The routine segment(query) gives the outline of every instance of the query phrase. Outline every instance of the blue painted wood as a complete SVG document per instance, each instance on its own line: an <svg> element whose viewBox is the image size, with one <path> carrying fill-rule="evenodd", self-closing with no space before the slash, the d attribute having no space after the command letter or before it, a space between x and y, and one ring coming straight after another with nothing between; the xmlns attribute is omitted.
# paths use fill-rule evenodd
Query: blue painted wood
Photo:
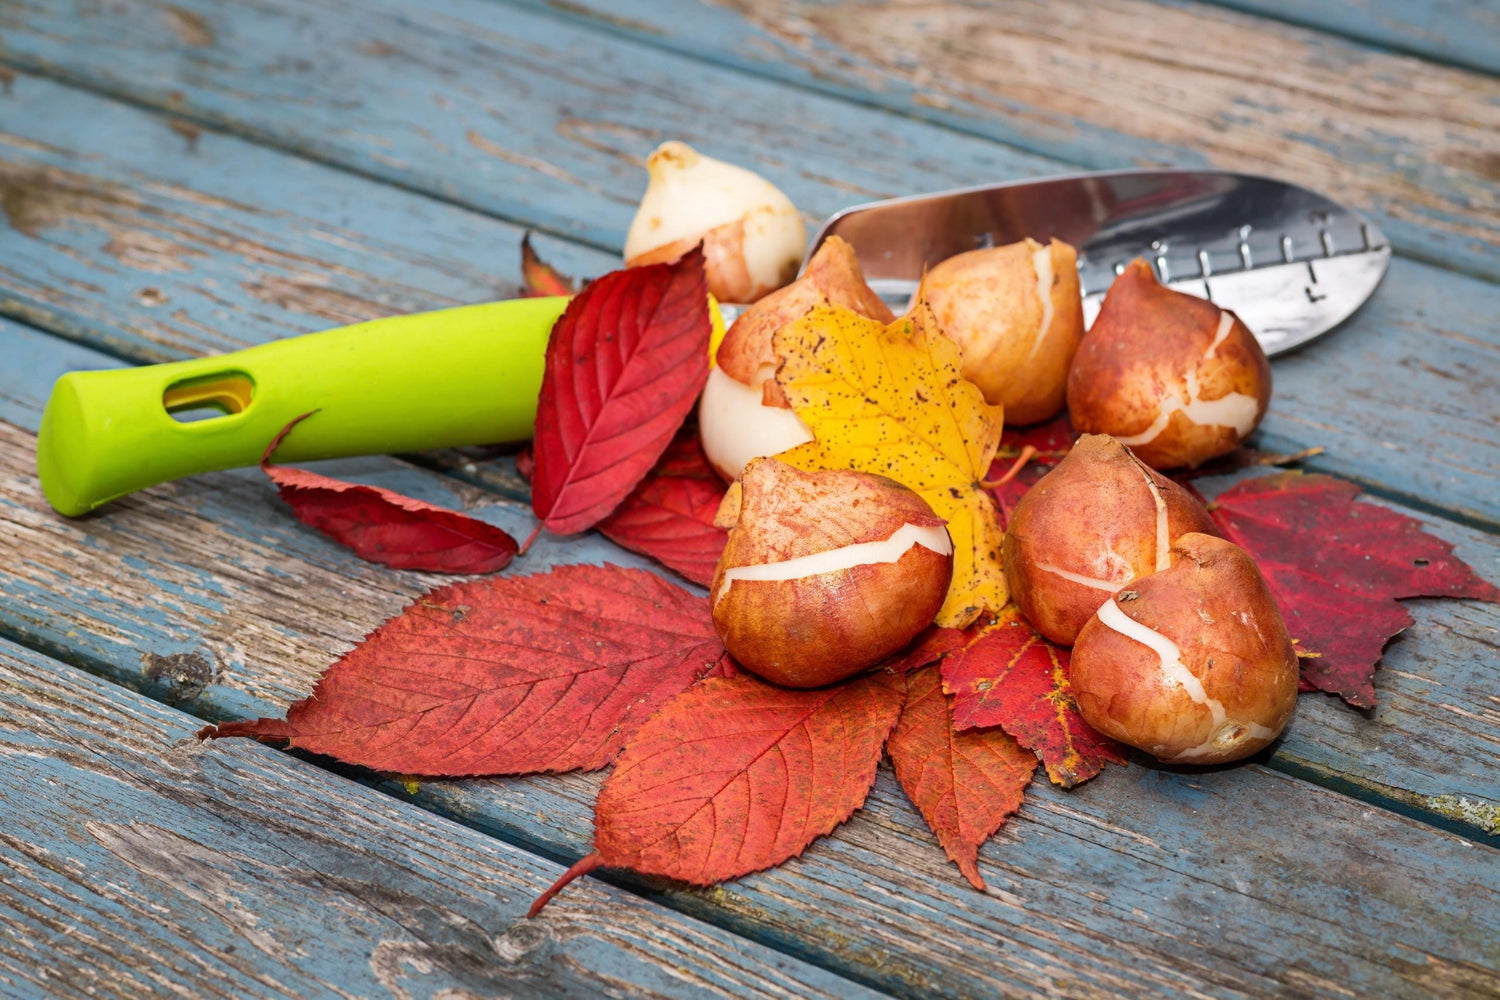
<svg viewBox="0 0 1500 1000"><path fill-rule="evenodd" d="M233 130L256 139L609 249L619 249L644 183L643 159L664 138L681 138L709 153L765 172L815 221L850 204L882 196L989 180L1041 175L1068 168L1061 162L707 65L695 60L627 44L532 13L479 0L432 0L417 19L400 0L362 2L282 0L235 6L190 0L170 6L132 0L123 4L62 3L15 11L1 25L0 56L22 68L37 69Z"/></svg>
<svg viewBox="0 0 1500 1000"><path fill-rule="evenodd" d="M1 98L9 143L0 144L0 180L19 225L0 226L0 308L133 360L171 358L240 346L388 311L429 308L514 292L518 231L507 224L213 133L199 135L191 153L168 119L22 74ZM1275 365L1277 394L1261 440L1284 452L1321 444L1330 450L1316 465L1417 503L1451 510L1477 524L1500 524L1500 367L1500 329L1489 319L1500 312L1497 286L1399 258L1375 299L1342 330ZM611 255L551 239L541 249L572 273L596 274L614 265ZM514 494L519 485L505 464L483 463L483 482Z"/></svg>
<svg viewBox="0 0 1500 1000"><path fill-rule="evenodd" d="M1500 113L1500 80L1379 51L1346 39L1190 2L872 4L841 0L506 0L616 37L906 115L1095 169L1143 165L1207 165L1269 174L1305 184L1369 212L1400 250L1491 278L1500 277L1500 211L1490 139Z"/></svg>
<svg viewBox="0 0 1500 1000"><path fill-rule="evenodd" d="M515 296L518 290L521 228L277 153L231 137L189 129L170 117L144 113L33 77L17 76L0 93L0 260L0 310L135 360L164 360L229 350L286 336L382 316ZM542 236L538 250L568 273L596 273L612 264L611 256Z"/></svg>
<svg viewBox="0 0 1500 1000"><path fill-rule="evenodd" d="M1021 817L981 853L993 892L983 896L966 888L887 775L882 775L867 811L798 861L710 892L654 887L669 905L893 993L1000 996L1071 985L1064 993L1263 995L1342 985L1370 995L1408 992L1410 976L1493 976L1500 855L1475 821L1460 839L1256 765L1198 774L1138 766L1111 772L1071 794L1037 784ZM217 474L154 489L79 522L51 516L26 472L31 438L23 430L0 426L0 630L210 717L267 713L304 694L324 665L438 578L369 567L291 521L256 474ZM1321 698L1305 699L1273 766L1347 767L1349 781L1471 802L1479 819L1500 800L1500 769L1490 712L1496 666L1487 654L1500 618L1497 608L1436 601L1418 608L1419 624L1390 650L1378 711L1365 719ZM551 856L577 857L587 850L596 777L575 775L499 781L425 782L416 798L424 806ZM341 468L341 472L438 502L483 502L484 496L386 459ZM1500 578L1500 548L1491 536L1440 523L1437 529L1492 578ZM546 541L526 562L615 559L618 549L589 536L559 545ZM515 532L530 525L524 509L493 503L476 511ZM6 324L0 349L37 334Z"/></svg>
<svg viewBox="0 0 1500 1000"><path fill-rule="evenodd" d="M1317 28L1416 55L1493 74L1500 74L1500 5L1493 0L1209 0L1219 5Z"/></svg>
<svg viewBox="0 0 1500 1000"><path fill-rule="evenodd" d="M570 889L570 903L533 922L523 918L529 902L562 872L557 865L282 754L251 744L199 746L190 738L199 721L25 649L0 641L0 760L0 866L0 995L11 997L253 997L462 996L867 997L878 995L847 980L592 880Z"/></svg>

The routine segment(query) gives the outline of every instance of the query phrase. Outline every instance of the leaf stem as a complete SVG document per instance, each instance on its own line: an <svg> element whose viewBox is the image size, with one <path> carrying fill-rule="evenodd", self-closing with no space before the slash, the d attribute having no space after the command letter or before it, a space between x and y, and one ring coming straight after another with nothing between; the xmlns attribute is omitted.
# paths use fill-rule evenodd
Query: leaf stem
<svg viewBox="0 0 1500 1000"><path fill-rule="evenodd" d="M518 550L518 555L525 555L532 544L542 531L543 527L543 523L539 523L526 538Z"/></svg>
<svg viewBox="0 0 1500 1000"><path fill-rule="evenodd" d="M568 885L578 878L603 866L604 860L601 854L596 851L581 859L566 871L533 902L526 915L527 919L536 917L544 907Z"/></svg>
<svg viewBox="0 0 1500 1000"><path fill-rule="evenodd" d="M1008 471L998 479L980 482L981 487L988 489L995 489L1013 479L1037 453L1037 449L1031 445L1025 445L1017 458Z"/></svg>

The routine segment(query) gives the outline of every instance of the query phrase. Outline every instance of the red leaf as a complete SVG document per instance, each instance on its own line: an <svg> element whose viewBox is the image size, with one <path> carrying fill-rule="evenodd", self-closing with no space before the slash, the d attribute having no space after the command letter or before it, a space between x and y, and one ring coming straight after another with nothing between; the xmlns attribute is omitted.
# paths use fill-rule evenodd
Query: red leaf
<svg viewBox="0 0 1500 1000"><path fill-rule="evenodd" d="M1042 759L1053 782L1070 788L1097 775L1108 762L1126 764L1126 749L1091 728L1078 713L1070 691L1067 671L1069 651L1040 637L1013 608L993 623L972 627L970 644L946 657L941 667L944 689L955 696L952 719L957 730L999 726Z"/></svg>
<svg viewBox="0 0 1500 1000"><path fill-rule="evenodd" d="M1302 655L1302 678L1320 690L1336 694L1358 707L1374 706L1373 672L1386 642L1414 621L1396 599L1415 597L1463 597L1500 602L1500 590L1476 576L1468 566L1452 555L1452 546L1425 531L1418 521L1372 503L1356 503L1359 487L1325 475L1285 472L1249 479L1224 492L1211 507L1211 515L1226 537L1249 551L1265 576Z"/></svg>
<svg viewBox="0 0 1500 1000"><path fill-rule="evenodd" d="M938 668L928 667L907 675L907 694L900 718L889 739L888 750L897 778L947 853L974 887L982 891L986 888L977 868L978 849L1021 804L1037 764L1037 758L1000 729L955 731L949 697L943 693Z"/></svg>
<svg viewBox="0 0 1500 1000"><path fill-rule="evenodd" d="M597 527L605 536L626 549L652 557L693 582L708 587L727 539L728 531L714 525L714 517L727 490L705 459L695 430L681 432L646 479Z"/></svg>
<svg viewBox="0 0 1500 1000"><path fill-rule="evenodd" d="M541 259L531 244L531 232L524 233L521 245L522 263L521 270L524 288L523 297L563 296L574 295L578 290L578 283L573 279L562 274L555 268Z"/></svg>
<svg viewBox="0 0 1500 1000"><path fill-rule="evenodd" d="M199 736L244 736L289 741L294 746L377 770L432 776L512 774L602 768L649 715L700 677L723 669L729 661L710 623L707 601L648 572L609 566L572 566L525 578L499 578L441 588L426 595L384 625L327 671L309 698L290 707L286 719L231 723L206 728Z"/></svg>
<svg viewBox="0 0 1500 1000"><path fill-rule="evenodd" d="M1025 492L1066 456L1073 443L1073 432L1068 416L1064 414L1046 423L1016 430L1008 427L1004 430L999 448L986 478L986 484L997 505L1002 526L1007 524L1011 512ZM1010 475L1019 461L1021 467Z"/></svg>
<svg viewBox="0 0 1500 1000"><path fill-rule="evenodd" d="M873 782L883 746L900 713L902 678L880 671L830 688L803 690L781 689L749 676L704 681L675 698L638 731L601 789L596 808L596 849L604 864L706 886L768 867L800 854L812 840L833 830L862 805Z"/></svg>
<svg viewBox="0 0 1500 1000"><path fill-rule="evenodd" d="M573 300L552 330L539 402L534 445L533 508L549 531L564 534L587 530L614 510L656 463L694 403L707 378L710 322L702 252L695 249L676 263L644 266L613 272L597 280Z"/></svg>
<svg viewBox="0 0 1500 1000"><path fill-rule="evenodd" d="M908 648L883 664L884 668L895 673L907 673L940 661L951 652L963 648L970 640L970 630L929 626L913 642Z"/></svg>
<svg viewBox="0 0 1500 1000"><path fill-rule="evenodd" d="M513 537L494 525L381 488L350 483L303 470L271 465L270 458L279 443L311 412L295 419L279 432L264 452L261 466L299 520L349 548L364 559L399 569L466 574L490 573L507 566L519 550Z"/></svg>

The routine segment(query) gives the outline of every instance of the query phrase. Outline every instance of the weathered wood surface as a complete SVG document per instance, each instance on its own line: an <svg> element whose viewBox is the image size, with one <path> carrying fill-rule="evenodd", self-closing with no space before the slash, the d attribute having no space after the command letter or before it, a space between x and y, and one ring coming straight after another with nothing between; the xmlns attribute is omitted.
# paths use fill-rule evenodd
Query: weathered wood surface
<svg viewBox="0 0 1500 1000"><path fill-rule="evenodd" d="M29 75L8 77L0 98L0 305L7 313L140 362L231 350L288 335L399 313L512 297L518 293L520 227L265 149L238 138L199 130L169 116L149 114ZM610 266L610 256L542 236L537 248L565 270L595 273Z"/></svg>
<svg viewBox="0 0 1500 1000"><path fill-rule="evenodd" d="M526 906L562 871L559 866L291 757L252 745L200 745L191 737L199 721L23 648L0 641L0 919L0 995L15 997L116 997L128 1000L150 996L315 998L365 996L414 997L751 996L795 998L873 996L855 983L597 882L585 882L543 921L526 921Z"/></svg>
<svg viewBox="0 0 1500 1000"><path fill-rule="evenodd" d="M451 200L614 250L620 245L644 183L643 158L663 139L677 137L775 177L811 221L858 201L910 191L914 177L933 187L1057 172L1063 164L996 144L629 43L488 0L431 0L417 18L401 0L278 0L229 5L208 0L38 3L10 0L0 4L0 56L21 68L35 68ZM816 157L785 146L792 136L828 151Z"/></svg>
<svg viewBox="0 0 1500 1000"><path fill-rule="evenodd" d="M1411 991L1407 978L1442 973L1478 981L1495 975L1500 854L1474 821L1465 840L1258 766L1195 775L1137 766L1112 772L1072 794L1037 784L1021 817L981 854L993 891L983 896L966 888L886 774L865 813L795 863L709 892L664 889L668 904L891 992L985 996L1046 988L1064 995L1299 994L1342 985L1372 994ZM291 521L256 474L218 474L148 491L80 522L47 513L28 473L30 435L0 424L0 628L206 716L270 713L307 690L325 664L436 579L362 564ZM1273 767L1334 745L1356 777L1430 798L1440 791L1477 804L1500 802L1492 649L1500 614L1492 608L1446 602L1418 608L1417 628L1392 648L1380 684L1382 707L1366 719L1323 698L1306 698ZM486 782L426 783L417 795L422 804L509 840L561 857L587 851L596 777L573 776ZM441 502L450 484L390 460L371 460L362 478ZM1448 524L1438 529L1492 576L1498 576L1494 538ZM583 537L542 556L598 560L616 550L599 539ZM498 503L478 511L515 531L529 523L525 510Z"/></svg>
<svg viewBox="0 0 1500 1000"><path fill-rule="evenodd" d="M1209 0L1218 5L1327 30L1335 34L1490 73L1500 73L1500 6L1493 0Z"/></svg>
<svg viewBox="0 0 1500 1000"><path fill-rule="evenodd" d="M375 314L509 294L518 230L485 212L615 249L641 184L640 156L672 134L764 170L814 216L872 195L1054 171L1071 162L1265 162L1342 197L1366 199L1405 250L1495 275L1494 81L1196 5L1104 4L1102 44L1065 31L1078 7L1037 5L1004 26L1034 56L1071 71L1056 89L1018 84L1004 32L969 31L969 8L928 4L938 29L897 38L912 5L774 2L717 9L665 3L558 4L438 0L419 16L394 0L62 3L0 0L0 57L182 116L175 121L9 71L0 74L0 309L133 360L203 352ZM982 855L991 893L967 890L885 772L865 813L793 864L707 893L660 886L662 903L895 993L962 995L1487 995L1500 991L1500 765L1495 608L1437 601L1417 605L1418 626L1392 645L1377 684L1382 706L1367 716L1309 697L1270 764L1196 775L1132 766L1069 794L1038 785L1022 815ZM438 578L366 567L288 518L256 472L213 476L155 489L77 523L47 513L30 472L30 435L0 425L0 631L207 718L275 712L371 627ZM1484 527L1499 524L1495 287L1401 259L1380 296L1350 327L1278 366L1278 402L1262 440L1274 447L1334 444L1327 467ZM571 859L587 849L595 777L424 784L416 801L502 839ZM20 326L0 323L0 420L34 429L43 391L60 366L113 363ZM521 529L527 510L387 458L341 465L342 471ZM1495 535L1433 522L1488 579L1500 579ZM529 565L610 557L613 547L591 538L542 548ZM632 917L573 890L543 920ZM610 255L559 241L544 249L571 271L597 272ZM1146 37L1206 25L1207 33L1162 55ZM934 75L914 63L931 44L947 45ZM1228 99L1235 88L1285 97L1246 106ZM1387 805L1463 833L1450 835L1368 804ZM235 794L263 809L264 791L249 784ZM250 142L199 129L207 121L247 136ZM752 75L713 65L743 58ZM822 15L859 13L830 27Z"/></svg>
<svg viewBox="0 0 1500 1000"><path fill-rule="evenodd" d="M1139 165L1214 165L1299 181L1370 213L1400 249L1494 277L1500 274L1500 168L1491 138L1500 125L1500 79L1371 48L1343 38L1204 4L1119 0L1083 4L1020 0L983 3L865 0L724 0L710 5L691 0L514 0L527 8L563 13L627 39L893 110L1092 168Z"/></svg>
<svg viewBox="0 0 1500 1000"><path fill-rule="evenodd" d="M151 360L225 349L390 312L438 307L513 293L519 231L507 224L208 131L195 137L191 153L171 120L27 75L17 75L0 101L0 183L15 221L0 227L0 308L132 360ZM1275 364L1276 399L1261 435L1264 446L1288 452L1319 444L1330 450L1313 464L1408 500L1446 508L1475 523L1500 524L1500 329L1500 287L1398 257L1376 298L1343 329ZM572 273L597 274L614 265L612 256L561 240L545 240L540 249ZM483 481L513 492L518 485L503 465ZM587 216L600 202L580 198L574 209Z"/></svg>

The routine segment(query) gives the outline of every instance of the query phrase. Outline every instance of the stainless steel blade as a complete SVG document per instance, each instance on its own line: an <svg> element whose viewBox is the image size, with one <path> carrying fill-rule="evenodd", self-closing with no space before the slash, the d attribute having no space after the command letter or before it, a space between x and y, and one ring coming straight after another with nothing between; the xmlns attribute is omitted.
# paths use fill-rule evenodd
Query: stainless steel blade
<svg viewBox="0 0 1500 1000"><path fill-rule="evenodd" d="M1145 257L1169 286L1211 300L1237 313L1272 356L1295 348L1340 324L1371 295L1388 266L1391 247L1377 228L1352 210L1305 188L1264 177L1220 171L1150 170L1091 173L971 188L881 201L850 208L831 217L814 239L813 248L835 233L853 245L870 285L900 311L915 290L925 268L960 252L1032 238L1044 241L1054 236L1077 247L1086 322L1091 324L1112 278L1134 257Z"/></svg>

